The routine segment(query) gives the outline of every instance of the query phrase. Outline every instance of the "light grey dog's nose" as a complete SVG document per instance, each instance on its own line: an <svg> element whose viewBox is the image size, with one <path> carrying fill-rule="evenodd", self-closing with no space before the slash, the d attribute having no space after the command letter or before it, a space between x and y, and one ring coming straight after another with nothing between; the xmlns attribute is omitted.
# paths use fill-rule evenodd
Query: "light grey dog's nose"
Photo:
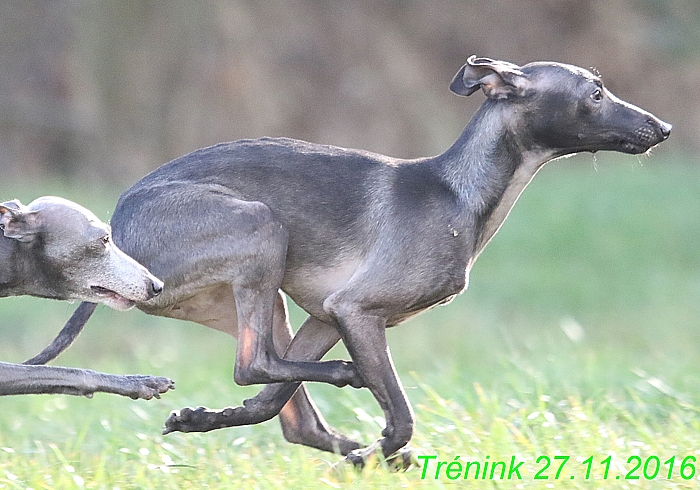
<svg viewBox="0 0 700 490"><path fill-rule="evenodd" d="M149 293L149 297L152 298L157 296L160 295L163 289L163 283L159 280L153 280L155 281L151 281Z"/></svg>

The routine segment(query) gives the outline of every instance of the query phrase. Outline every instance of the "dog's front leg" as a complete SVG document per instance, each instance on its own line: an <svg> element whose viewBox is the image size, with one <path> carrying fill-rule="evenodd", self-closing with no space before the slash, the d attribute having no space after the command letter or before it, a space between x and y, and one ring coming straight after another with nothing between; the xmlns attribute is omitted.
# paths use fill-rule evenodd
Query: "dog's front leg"
<svg viewBox="0 0 700 490"><path fill-rule="evenodd" d="M30 366L0 362L0 395L37 394L64 394L82 396L90 396L97 392L113 393L136 399L140 398L144 399L159 398L161 394L174 387L173 381L166 378L141 375L118 375L106 374L88 370L74 368L41 366Z"/></svg>
<svg viewBox="0 0 700 490"><path fill-rule="evenodd" d="M222 410L210 410L203 407L192 409L187 408L172 413L165 423L164 433L179 431L184 432L202 432L225 427L256 424L270 419L279 414L284 436L288 441L344 455L362 446L358 443L347 438L329 426L318 411L304 386L299 382L269 384L255 397L244 401L243 406L226 408ZM278 353L286 359L304 361L318 361L340 339L336 328L313 317L307 319L293 338L291 328L287 320L287 312L283 294L280 293L276 302L274 318L275 346Z"/></svg>
<svg viewBox="0 0 700 490"><path fill-rule="evenodd" d="M331 295L324 303L324 309L336 319L339 331L356 368L384 412L387 427L381 432L384 437L368 448L355 450L347 455L347 460L360 467L379 448L385 458L389 458L407 445L413 435L414 416L393 364L386 339L386 319L378 313L364 308L361 300L355 299L352 289ZM410 455L401 455L401 460L410 461Z"/></svg>
<svg viewBox="0 0 700 490"><path fill-rule="evenodd" d="M328 383L340 387L349 385L358 388L363 387L364 383L351 362L337 360L316 362L289 360L281 358L275 350L272 335L273 307L277 290L261 290L248 287L234 287L234 294L238 316L238 341L234 377L237 384L246 385L260 383L266 384L279 382L302 381L314 381Z"/></svg>

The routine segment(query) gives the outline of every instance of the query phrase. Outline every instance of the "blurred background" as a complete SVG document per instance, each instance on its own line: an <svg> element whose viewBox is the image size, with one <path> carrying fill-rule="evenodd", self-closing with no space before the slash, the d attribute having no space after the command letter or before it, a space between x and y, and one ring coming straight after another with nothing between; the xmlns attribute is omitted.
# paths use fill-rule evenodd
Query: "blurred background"
<svg viewBox="0 0 700 490"><path fill-rule="evenodd" d="M448 92L449 81L471 53L521 64L538 60L553 60L597 69L613 93L674 124L673 135L647 158L605 153L582 155L553 163L540 172L472 271L470 289L448 306L431 311L388 333L397 366L414 402L417 376L444 395L462 400L474 397L473 382L496 390L504 400L512 393L566 397L573 390L598 402L602 393L623 396L631 385L655 394L679 393L693 397L700 392L700 168L696 162L700 148L700 3L693 0L276 1L214 0L145 1L22 0L0 2L0 198L29 201L43 194L61 195L85 205L107 221L120 193L152 169L182 154L217 142L264 136L287 136L320 143L362 148L402 158L439 154L456 139L473 111L484 101L481 92L462 99ZM156 428L172 408L187 405L219 406L236 403L258 389L234 387L231 377L235 344L224 335L193 324L149 317L138 311L119 313L101 307L75 345L56 363L117 372L147 372L175 377L179 390L148 406ZM0 300L0 360L20 362L42 349L72 312L74 305L29 298ZM311 386L321 408L337 423L348 424L348 411L360 402L379 413L366 390L343 390L345 401L338 404L335 387ZM34 430L24 416L36 401L16 396L0 423ZM295 327L303 320L303 312L292 311ZM88 400L69 400L90 407Z"/></svg>
<svg viewBox="0 0 700 490"><path fill-rule="evenodd" d="M118 2L71 0L0 1L0 176L7 177L80 179L127 186L161 163L200 147L241 138L282 135L322 143L363 148L395 156L416 157L441 152L456 138L471 112L482 102L480 93L465 101L452 95L447 88L452 76L470 54L523 63L548 59L597 69L613 92L675 124L674 136L666 147L698 151L700 90L694 89L700 73L700 4L692 0L655 0L323 1L308 0L264 2L234 0L172 1L123 0Z"/></svg>

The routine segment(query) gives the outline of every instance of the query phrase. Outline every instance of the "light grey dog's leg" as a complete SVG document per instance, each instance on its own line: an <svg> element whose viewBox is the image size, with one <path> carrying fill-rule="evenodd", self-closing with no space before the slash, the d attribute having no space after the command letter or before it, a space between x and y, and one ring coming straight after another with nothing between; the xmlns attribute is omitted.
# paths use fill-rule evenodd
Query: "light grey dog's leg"
<svg viewBox="0 0 700 490"><path fill-rule="evenodd" d="M136 399L140 398L144 399L159 398L161 394L175 387L173 381L168 378L139 375L119 375L105 374L93 371L74 368L24 365L0 362L0 395L41 394L64 394L82 396L91 396L97 392L117 394Z"/></svg>

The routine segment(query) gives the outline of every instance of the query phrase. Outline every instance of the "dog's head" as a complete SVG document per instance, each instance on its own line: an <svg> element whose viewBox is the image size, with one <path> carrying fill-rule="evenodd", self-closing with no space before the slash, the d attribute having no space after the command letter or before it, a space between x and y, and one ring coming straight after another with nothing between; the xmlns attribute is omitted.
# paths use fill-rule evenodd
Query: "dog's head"
<svg viewBox="0 0 700 490"><path fill-rule="evenodd" d="M492 108L496 105L509 106L508 114L509 120L525 149L551 151L554 156L586 151L610 150L634 154L643 153L668 138L672 127L650 113L617 98L606 88L598 75L579 67L553 62L537 62L519 66L511 63L472 56L453 79L450 89L459 95L469 95L481 89L487 97Z"/></svg>
<svg viewBox="0 0 700 490"><path fill-rule="evenodd" d="M21 267L16 268L18 274L35 272L35 277L19 277L14 279L25 284L26 293L60 299L100 302L119 310L129 309L136 303L145 301L160 293L163 284L147 270L123 252L112 242L110 227L98 219L92 212L73 202L57 197L42 197L25 206L16 200L0 203L0 227L6 239L16 240L18 253L12 259L24 261Z"/></svg>

